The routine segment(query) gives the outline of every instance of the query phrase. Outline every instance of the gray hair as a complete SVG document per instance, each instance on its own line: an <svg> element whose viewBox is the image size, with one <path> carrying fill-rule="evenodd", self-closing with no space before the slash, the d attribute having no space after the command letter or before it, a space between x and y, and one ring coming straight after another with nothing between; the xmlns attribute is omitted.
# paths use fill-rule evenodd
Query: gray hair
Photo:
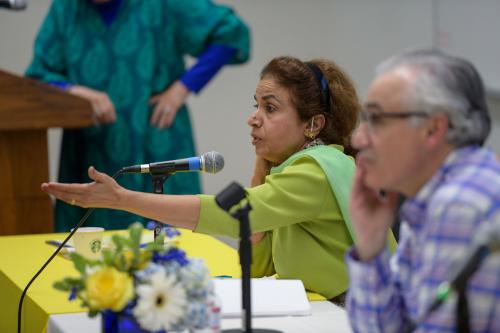
<svg viewBox="0 0 500 333"><path fill-rule="evenodd" d="M407 92L407 102L412 110L421 110L430 114L441 113L447 114L449 122L449 127L447 135L447 141L457 147L473 144L483 145L491 129L491 120L486 102L484 86L481 77L473 65L468 60L448 55L438 50L415 50L403 52L388 59L376 67L376 75L378 76L396 69L405 68L412 72L410 86Z"/></svg>

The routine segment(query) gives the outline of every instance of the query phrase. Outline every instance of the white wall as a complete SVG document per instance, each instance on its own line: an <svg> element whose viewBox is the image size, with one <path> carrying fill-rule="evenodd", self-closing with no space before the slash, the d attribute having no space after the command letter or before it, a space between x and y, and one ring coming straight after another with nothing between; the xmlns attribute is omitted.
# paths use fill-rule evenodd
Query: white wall
<svg viewBox="0 0 500 333"><path fill-rule="evenodd" d="M362 97L365 93L375 65L386 56L406 48L432 45L434 33L432 17L433 0L376 0L219 0L231 6L248 22L252 30L253 44L252 60L247 65L225 68L200 95L189 98L199 152L217 150L224 155L226 162L224 171L216 175L204 175L204 188L207 193L216 193L232 180L236 180L247 185L253 165L253 151L250 141L249 130L245 122L247 117L253 109L253 95L259 72L265 63L276 55L292 55L304 59L322 57L336 60L352 77ZM35 34L49 4L49 0L31 0L27 11L18 13L0 11L0 67L21 74L30 60L32 44ZM55 180L58 157L59 130L50 130L50 160L51 178ZM494 130L489 142L500 153L500 103L494 102L491 116L495 119Z"/></svg>

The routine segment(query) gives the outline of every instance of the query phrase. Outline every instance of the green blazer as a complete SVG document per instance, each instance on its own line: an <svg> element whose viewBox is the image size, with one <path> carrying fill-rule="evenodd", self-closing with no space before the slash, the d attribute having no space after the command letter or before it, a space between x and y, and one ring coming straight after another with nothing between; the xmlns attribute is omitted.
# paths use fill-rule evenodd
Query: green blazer
<svg viewBox="0 0 500 333"><path fill-rule="evenodd" d="M292 155L280 165L272 169L262 185L247 189L249 200L253 208L250 214L252 232L268 231L265 238L253 247L252 275L257 277L277 274L279 278L290 279L301 279L308 290L318 293L329 299L346 291L349 285L347 268L344 259L344 254L354 244L347 212L347 206L355 164L353 159L343 153L341 146L315 146ZM201 195L201 207L199 223L195 231L210 234L238 237L238 223L215 204L213 196Z"/></svg>

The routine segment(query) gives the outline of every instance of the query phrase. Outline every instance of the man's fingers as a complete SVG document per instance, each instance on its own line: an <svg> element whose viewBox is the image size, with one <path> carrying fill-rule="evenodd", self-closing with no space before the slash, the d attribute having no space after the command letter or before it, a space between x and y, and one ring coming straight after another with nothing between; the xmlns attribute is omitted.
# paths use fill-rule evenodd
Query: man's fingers
<svg viewBox="0 0 500 333"><path fill-rule="evenodd" d="M355 194L360 193L366 189L364 182L364 170L362 166L358 165L355 170L355 173L353 178L352 193Z"/></svg>

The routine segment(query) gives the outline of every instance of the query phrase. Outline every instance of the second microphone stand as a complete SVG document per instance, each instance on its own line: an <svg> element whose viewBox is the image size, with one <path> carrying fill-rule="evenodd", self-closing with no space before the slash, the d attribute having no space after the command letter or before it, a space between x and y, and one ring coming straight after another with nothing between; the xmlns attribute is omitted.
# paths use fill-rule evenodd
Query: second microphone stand
<svg viewBox="0 0 500 333"><path fill-rule="evenodd" d="M169 173L152 173L153 193L158 194L163 194L163 188L164 182L172 175ZM162 228L162 224L159 222L155 221L154 230L154 240L156 241L157 237L161 234Z"/></svg>
<svg viewBox="0 0 500 333"><path fill-rule="evenodd" d="M281 333L280 331L267 329L252 329L251 320L252 315L251 308L251 276L250 272L252 259L251 234L249 219L249 213L252 208L248 201L244 202L241 206L234 208L237 205L244 199L246 199L246 193L243 187L237 183L233 182L218 194L215 199L217 204L223 209L240 222L239 235L240 236L239 251L240 262L242 274L242 329L222 330L226 333Z"/></svg>

